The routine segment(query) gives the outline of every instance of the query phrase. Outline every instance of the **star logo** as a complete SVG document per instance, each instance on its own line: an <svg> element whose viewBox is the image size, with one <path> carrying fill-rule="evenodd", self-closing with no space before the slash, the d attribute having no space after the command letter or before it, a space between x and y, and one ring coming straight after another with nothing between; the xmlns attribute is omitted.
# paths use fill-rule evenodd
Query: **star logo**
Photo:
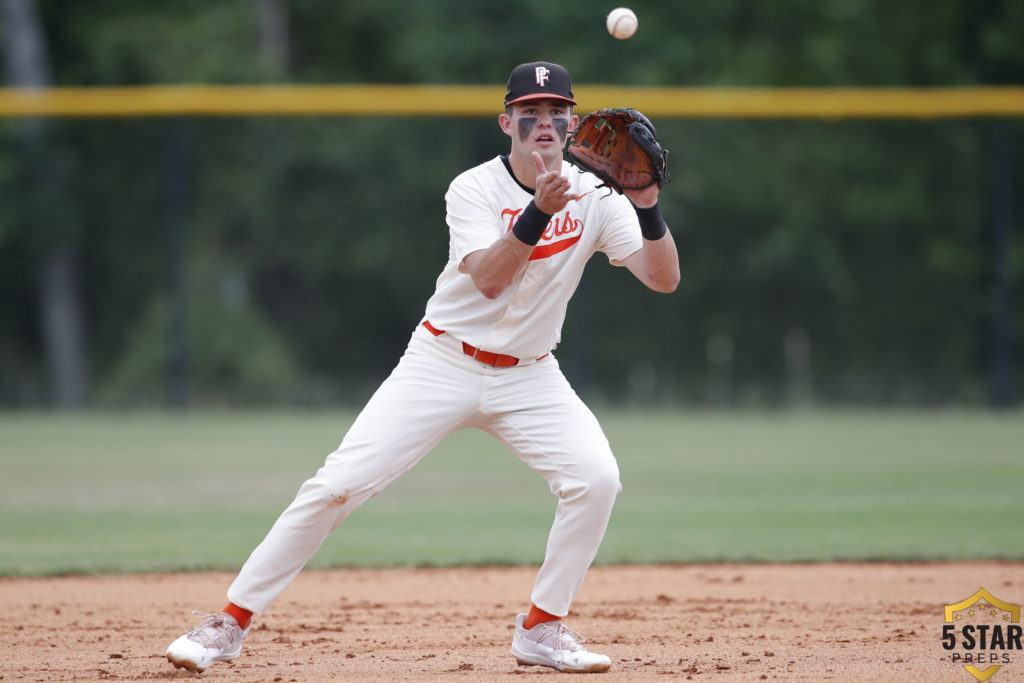
<svg viewBox="0 0 1024 683"><path fill-rule="evenodd" d="M1001 600L982 587L977 592L955 604L943 606L946 624L943 628L942 647L951 653L951 660L959 664L978 681L986 681L1012 661L1011 655L1021 651L1022 629L1019 625L1021 606Z"/></svg>

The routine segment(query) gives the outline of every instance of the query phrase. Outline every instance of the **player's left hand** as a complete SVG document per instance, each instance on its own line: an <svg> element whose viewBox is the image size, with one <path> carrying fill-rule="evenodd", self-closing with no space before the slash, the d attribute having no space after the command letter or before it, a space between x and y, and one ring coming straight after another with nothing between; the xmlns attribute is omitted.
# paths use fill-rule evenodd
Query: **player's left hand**
<svg viewBox="0 0 1024 683"><path fill-rule="evenodd" d="M649 208L655 205L658 201L660 187L656 184L640 189L624 189L623 192L637 208Z"/></svg>

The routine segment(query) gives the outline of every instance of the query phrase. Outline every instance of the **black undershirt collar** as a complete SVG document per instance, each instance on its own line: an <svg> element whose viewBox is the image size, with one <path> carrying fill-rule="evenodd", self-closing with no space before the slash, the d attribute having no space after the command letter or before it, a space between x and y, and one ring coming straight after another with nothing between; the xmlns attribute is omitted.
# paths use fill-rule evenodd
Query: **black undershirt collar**
<svg viewBox="0 0 1024 683"><path fill-rule="evenodd" d="M534 190L524 185L515 175L511 167L508 156L499 156L502 162L513 179L522 189L531 195L535 194Z"/></svg>

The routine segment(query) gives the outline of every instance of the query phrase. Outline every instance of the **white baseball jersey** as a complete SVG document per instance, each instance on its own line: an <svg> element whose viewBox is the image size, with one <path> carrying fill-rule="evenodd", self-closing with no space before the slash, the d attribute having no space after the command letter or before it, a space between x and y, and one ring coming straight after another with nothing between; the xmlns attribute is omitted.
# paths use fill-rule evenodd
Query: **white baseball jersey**
<svg viewBox="0 0 1024 683"><path fill-rule="evenodd" d="M490 301L478 291L462 261L472 252L488 248L513 226L533 197L533 192L517 181L505 157L497 157L455 177L446 195L447 221L450 232L449 259L426 306L425 318L436 328L483 350L530 359L548 354L558 344L567 305L580 280L587 261L597 250L606 254L613 265L621 265L623 260L644 246L635 210L626 198L605 188L596 189L598 178L565 163L561 171L572 183L569 192L584 195L553 216L523 271L499 297Z"/></svg>

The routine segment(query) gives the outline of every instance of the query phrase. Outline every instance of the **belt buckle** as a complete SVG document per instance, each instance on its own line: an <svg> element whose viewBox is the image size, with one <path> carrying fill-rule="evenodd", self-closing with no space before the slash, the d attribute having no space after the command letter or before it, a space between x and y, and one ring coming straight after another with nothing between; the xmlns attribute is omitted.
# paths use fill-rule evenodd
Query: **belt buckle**
<svg viewBox="0 0 1024 683"><path fill-rule="evenodd" d="M476 361L491 367L512 367L519 364L519 359L508 355L491 352L475 347L463 341L463 350L466 354ZM515 362L509 364L505 363L503 359L515 360Z"/></svg>

